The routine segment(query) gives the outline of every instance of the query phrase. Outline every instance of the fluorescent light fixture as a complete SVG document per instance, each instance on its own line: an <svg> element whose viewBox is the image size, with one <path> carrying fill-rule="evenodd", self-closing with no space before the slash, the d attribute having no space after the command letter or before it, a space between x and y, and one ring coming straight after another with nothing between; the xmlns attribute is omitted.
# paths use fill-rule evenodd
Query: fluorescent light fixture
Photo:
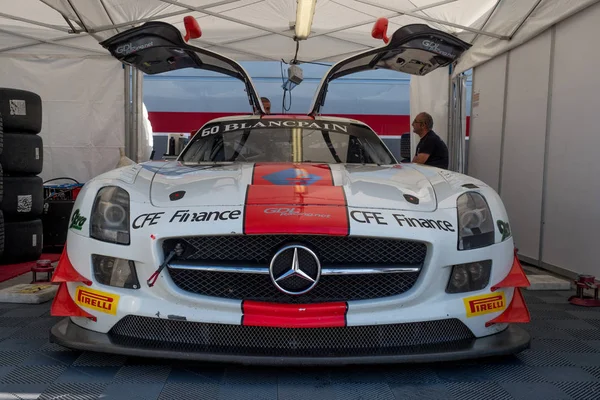
<svg viewBox="0 0 600 400"><path fill-rule="evenodd" d="M316 6L316 0L297 0L297 11L295 27L295 35L297 40L305 40L309 36L312 24L314 14Z"/></svg>

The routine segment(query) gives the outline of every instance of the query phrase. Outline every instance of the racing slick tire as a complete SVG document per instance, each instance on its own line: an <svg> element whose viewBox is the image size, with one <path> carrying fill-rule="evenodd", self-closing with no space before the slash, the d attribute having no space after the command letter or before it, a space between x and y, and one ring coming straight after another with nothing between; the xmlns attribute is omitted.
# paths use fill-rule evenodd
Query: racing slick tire
<svg viewBox="0 0 600 400"><path fill-rule="evenodd" d="M7 264L25 262L38 260L42 253L43 243L43 228L41 219L35 219L28 221L4 222L3 226L4 230L4 250L0 260L0 264Z"/></svg>
<svg viewBox="0 0 600 400"><path fill-rule="evenodd" d="M0 112L0 155L2 155L3 151L3 135L4 137L3 122L2 115Z"/></svg>
<svg viewBox="0 0 600 400"><path fill-rule="evenodd" d="M9 174L18 174L37 175L42 172L43 166L43 140L41 136L21 133L9 133L4 136L4 141L7 151L0 154L0 164L2 164L4 171Z"/></svg>
<svg viewBox="0 0 600 400"><path fill-rule="evenodd" d="M4 187L4 177L2 164L0 162L0 211L2 210L1 206L3 201Z"/></svg>
<svg viewBox="0 0 600 400"><path fill-rule="evenodd" d="M5 233L4 232L4 220L3 213L0 209L0 258L1 260L4 252Z"/></svg>
<svg viewBox="0 0 600 400"><path fill-rule="evenodd" d="M37 176L5 176L3 184L3 196L0 204L0 208L3 212L6 220L23 220L36 218L42 214L44 201L43 196L43 181L41 177Z"/></svg>
<svg viewBox="0 0 600 400"><path fill-rule="evenodd" d="M42 123L42 101L39 95L30 91L8 88L0 88L0 113L3 117L4 129L5 133L18 132L36 134L41 131Z"/></svg>

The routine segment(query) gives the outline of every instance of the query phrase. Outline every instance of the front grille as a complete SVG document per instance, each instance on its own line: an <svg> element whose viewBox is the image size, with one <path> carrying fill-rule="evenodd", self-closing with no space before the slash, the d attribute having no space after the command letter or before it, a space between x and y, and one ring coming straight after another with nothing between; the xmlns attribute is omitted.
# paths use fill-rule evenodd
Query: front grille
<svg viewBox="0 0 600 400"><path fill-rule="evenodd" d="M204 264L225 263L248 266L259 266L267 268L273 256L282 246L292 243L301 243L312 249L318 256L323 268L332 268L339 267L352 268L388 266L422 267L428 249L424 243L404 240L374 238L307 235L232 235L230 236L200 236L169 239L164 242L163 249L167 255L178 242L183 242L186 249L184 253L178 260L193 261ZM383 274L339 275L323 275L315 287L307 293L299 296L288 295L279 291L272 283L269 275L168 268L172 280L179 288L192 293L223 298L278 302L283 303L306 303L373 299L402 294L412 288L421 272Z"/></svg>
<svg viewBox="0 0 600 400"><path fill-rule="evenodd" d="M206 262L236 262L248 264L263 264L268 265L276 251L285 244L292 242L302 243L314 250L323 265L336 264L359 264L364 263L372 266L379 264L390 264L412 266L421 266L425 259L427 249L425 243L405 240L359 237L305 235L227 235L223 236L203 236L185 237L165 240L163 248L167 255L175 247L177 242L183 241L187 248L182 258L189 261L196 260Z"/></svg>
<svg viewBox="0 0 600 400"><path fill-rule="evenodd" d="M291 296L279 291L274 285L268 275L175 269L170 269L170 275L175 284L182 289L193 293L222 298L277 302L282 303L306 303L359 300L379 298L401 294L410 289L418 278L419 272L387 274L341 275L321 276L316 286L310 292L297 296Z"/></svg>
<svg viewBox="0 0 600 400"><path fill-rule="evenodd" d="M114 344L147 348L157 348L180 351L265 356L348 356L396 354L466 346L475 338L472 333L459 319L452 319L384 325L339 327L333 328L278 328L204 323L136 316L128 315L121 320L108 332Z"/></svg>

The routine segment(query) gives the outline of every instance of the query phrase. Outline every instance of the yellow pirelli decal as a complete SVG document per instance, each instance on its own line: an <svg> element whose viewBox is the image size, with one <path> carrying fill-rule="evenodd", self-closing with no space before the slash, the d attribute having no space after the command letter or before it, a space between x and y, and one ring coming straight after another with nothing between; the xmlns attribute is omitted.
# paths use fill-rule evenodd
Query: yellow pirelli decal
<svg viewBox="0 0 600 400"><path fill-rule="evenodd" d="M466 311L467 317L474 317L491 313L492 313L506 309L506 300L504 292L499 292L495 293L469 297L463 299Z"/></svg>
<svg viewBox="0 0 600 400"><path fill-rule="evenodd" d="M103 292L86 287L78 286L76 290L75 302L79 305L94 310L113 315L116 315L117 308L119 300L119 295Z"/></svg>

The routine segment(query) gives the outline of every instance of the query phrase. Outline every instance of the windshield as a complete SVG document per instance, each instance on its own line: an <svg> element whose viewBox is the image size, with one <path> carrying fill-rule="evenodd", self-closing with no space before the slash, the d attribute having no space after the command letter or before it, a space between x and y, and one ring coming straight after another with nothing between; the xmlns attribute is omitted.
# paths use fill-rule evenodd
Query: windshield
<svg viewBox="0 0 600 400"><path fill-rule="evenodd" d="M396 160L376 134L372 130L352 123L324 121L283 119L279 120L250 120L227 121L206 125L195 136L178 159L185 164L208 162L304 162L377 164L381 165L396 164Z"/></svg>

